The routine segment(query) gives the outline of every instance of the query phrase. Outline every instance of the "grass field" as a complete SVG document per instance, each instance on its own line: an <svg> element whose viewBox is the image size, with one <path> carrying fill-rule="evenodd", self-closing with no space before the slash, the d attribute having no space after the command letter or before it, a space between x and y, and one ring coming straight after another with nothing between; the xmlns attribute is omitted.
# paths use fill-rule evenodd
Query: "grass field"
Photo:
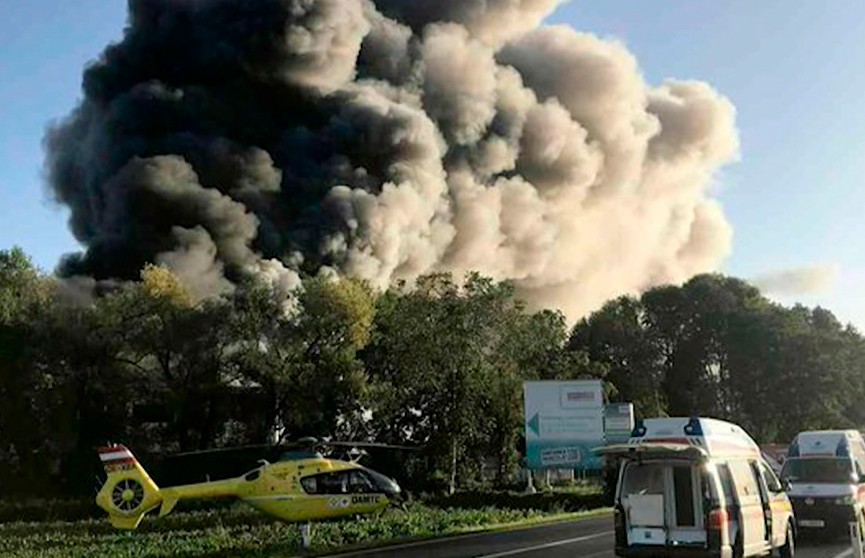
<svg viewBox="0 0 865 558"><path fill-rule="evenodd" d="M173 514L159 520L148 518L136 532L117 532L104 520L87 520L64 522L15 522L0 524L0 556L28 558L126 558L153 557L192 558L215 557L286 557L298 554L300 540L296 526L275 522L240 504L223 509ZM313 550L320 553L340 548L381 544L396 539L432 537L502 527L576 517L587 512L567 513L551 510L485 508L473 509L436 507L415 503L403 510L391 509L378 515L347 521L315 524L313 528L314 543Z"/></svg>

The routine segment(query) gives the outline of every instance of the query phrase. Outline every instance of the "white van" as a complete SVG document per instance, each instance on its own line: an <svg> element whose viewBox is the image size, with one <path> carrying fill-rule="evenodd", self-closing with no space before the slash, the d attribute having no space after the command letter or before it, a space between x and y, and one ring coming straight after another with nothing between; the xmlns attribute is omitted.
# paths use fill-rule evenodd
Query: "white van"
<svg viewBox="0 0 865 558"><path fill-rule="evenodd" d="M792 486L789 495L793 504L799 528L803 531L836 534L847 533L849 522L859 522L861 527L865 527L865 457L865 441L857 430L827 430L800 432L790 446L781 475Z"/></svg>
<svg viewBox="0 0 865 558"><path fill-rule="evenodd" d="M795 545L795 524L791 505L778 478L762 458L759 447L741 427L727 422L703 418L657 418L638 422L628 443L600 448L599 453L621 459L615 503L615 555L625 557L692 557L739 558L764 555L777 551L784 557L793 557Z"/></svg>

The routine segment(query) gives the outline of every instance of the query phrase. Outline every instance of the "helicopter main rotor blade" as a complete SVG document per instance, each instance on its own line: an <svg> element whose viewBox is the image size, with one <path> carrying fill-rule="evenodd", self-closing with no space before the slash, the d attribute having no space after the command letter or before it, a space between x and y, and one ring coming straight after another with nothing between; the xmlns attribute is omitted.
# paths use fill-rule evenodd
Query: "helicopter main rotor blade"
<svg viewBox="0 0 865 558"><path fill-rule="evenodd" d="M275 444L257 444L192 451L170 454L171 458L213 455L231 455L229 454L257 451L262 453L303 448L310 449L330 447L339 448L363 448L386 449L405 451L421 451L425 446L413 446L375 442L318 439L314 437L305 437L292 441L285 441Z"/></svg>
<svg viewBox="0 0 865 558"><path fill-rule="evenodd" d="M411 446L373 442L332 441L321 441L320 445L325 446L342 447L367 448L390 449L410 451L418 451L422 450L424 446Z"/></svg>
<svg viewBox="0 0 865 558"><path fill-rule="evenodd" d="M198 455L215 454L253 450L268 450L273 448L274 444L258 444L254 445L236 446L230 447L209 449L203 450L198 450L179 453L169 454L173 457L181 457Z"/></svg>

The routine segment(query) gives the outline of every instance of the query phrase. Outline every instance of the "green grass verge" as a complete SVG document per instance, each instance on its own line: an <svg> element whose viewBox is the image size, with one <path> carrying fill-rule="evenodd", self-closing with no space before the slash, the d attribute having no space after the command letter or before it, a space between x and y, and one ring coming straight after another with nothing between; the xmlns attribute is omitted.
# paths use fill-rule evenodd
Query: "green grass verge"
<svg viewBox="0 0 865 558"><path fill-rule="evenodd" d="M136 532L115 531L105 520L36 523L14 522L0 525L0 556L38 558L145 558L168 557L175 558L234 557L245 558L274 557L285 558L298 553L300 541L296 526L275 522L241 504L225 509L175 514L158 520L149 517ZM492 530L512 529L546 522L573 519L603 512L599 511L570 513L517 509L483 508L478 509L442 508L413 503L406 510L392 509L377 515L360 518L356 520L314 524L314 552L321 553L436 537Z"/></svg>

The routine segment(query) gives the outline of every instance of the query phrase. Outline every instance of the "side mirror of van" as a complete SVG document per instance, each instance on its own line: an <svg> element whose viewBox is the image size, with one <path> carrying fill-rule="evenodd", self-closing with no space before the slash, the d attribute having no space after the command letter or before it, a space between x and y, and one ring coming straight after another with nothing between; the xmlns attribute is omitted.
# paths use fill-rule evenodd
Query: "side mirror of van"
<svg viewBox="0 0 865 558"><path fill-rule="evenodd" d="M784 492L788 492L792 490L792 484L790 480L789 479L785 479L781 481L782 487L782 491Z"/></svg>

